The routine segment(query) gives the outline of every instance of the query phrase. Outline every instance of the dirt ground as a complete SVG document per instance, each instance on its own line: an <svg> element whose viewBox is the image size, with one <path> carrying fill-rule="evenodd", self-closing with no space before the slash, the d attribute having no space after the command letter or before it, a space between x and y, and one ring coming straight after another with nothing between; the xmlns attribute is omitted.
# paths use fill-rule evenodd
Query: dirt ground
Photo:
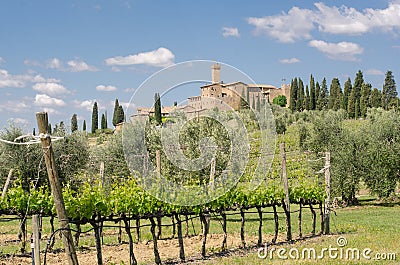
<svg viewBox="0 0 400 265"><path fill-rule="evenodd" d="M126 243L118 245L102 245L103 264L119 264L122 262L129 265L129 245ZM177 239L170 239L166 240L159 240L158 244L161 260L164 262L179 263L179 245ZM138 244L134 244L134 254L139 264L154 264L153 245L152 241L142 242ZM201 252L202 236L199 235L188 238L184 238L185 255L188 260L197 261L196 264L201 258ZM219 252L223 238L223 234L209 234L207 238L206 250L208 255ZM96 251L94 247L78 251L78 259L80 264L97 264ZM19 264L32 264L31 258L14 256L15 257L1 258L0 265ZM66 257L64 253L47 253L47 264L67 264ZM228 249L232 251L240 247L241 243L239 234L235 235L229 234L227 238L227 243ZM257 241L257 237L252 237L246 236L246 243L249 245L255 245ZM43 264L43 254L41 252L41 260ZM268 237L263 240L270 240Z"/></svg>

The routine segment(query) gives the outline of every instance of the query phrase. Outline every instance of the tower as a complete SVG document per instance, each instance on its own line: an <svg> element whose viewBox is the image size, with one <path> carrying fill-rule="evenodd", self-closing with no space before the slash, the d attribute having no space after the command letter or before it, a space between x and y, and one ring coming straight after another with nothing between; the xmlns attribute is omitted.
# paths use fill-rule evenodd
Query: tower
<svg viewBox="0 0 400 265"><path fill-rule="evenodd" d="M211 65L212 73L212 82L213 84L220 83L221 83L220 73L221 67L219 63L218 63Z"/></svg>

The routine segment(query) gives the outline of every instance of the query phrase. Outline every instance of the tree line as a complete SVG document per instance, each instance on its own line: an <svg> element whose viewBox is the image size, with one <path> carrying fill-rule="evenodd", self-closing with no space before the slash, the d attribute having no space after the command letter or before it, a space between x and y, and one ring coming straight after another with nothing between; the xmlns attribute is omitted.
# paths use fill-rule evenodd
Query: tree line
<svg viewBox="0 0 400 265"><path fill-rule="evenodd" d="M362 71L360 69L357 73L353 84L349 76L344 85L343 90L338 78L333 78L330 85L329 90L326 78L323 78L321 84L315 80L312 74L310 77L309 84L304 85L302 78L296 78L292 79L291 84L289 107L290 110L300 112L304 110L324 110L328 109L337 110L342 109L346 111L348 118L362 118L366 117L368 108L382 108L387 110L399 107L399 100L397 96L396 85L392 71L387 70L382 90L375 88L369 83L365 82Z"/></svg>
<svg viewBox="0 0 400 265"><path fill-rule="evenodd" d="M99 110L98 103L94 102L92 109L91 122L91 133L95 133L99 129L104 130L108 129L108 120L107 111L101 114L101 119L99 125ZM113 127L120 123L124 122L126 117L125 116L124 110L122 105L120 105L118 99L116 99L115 102L112 121ZM77 114L73 114L71 120L71 133L78 131L78 125ZM82 131L86 131L87 127L86 120L83 120ZM49 132L56 132L51 130L51 123ZM65 127L64 123L61 121L63 127ZM100 124L100 128L99 127Z"/></svg>

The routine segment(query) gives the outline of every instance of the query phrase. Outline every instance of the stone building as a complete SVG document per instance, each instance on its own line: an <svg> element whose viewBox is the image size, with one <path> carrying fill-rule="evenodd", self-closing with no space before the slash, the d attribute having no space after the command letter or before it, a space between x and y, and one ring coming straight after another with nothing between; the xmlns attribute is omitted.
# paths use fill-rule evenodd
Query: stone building
<svg viewBox="0 0 400 265"><path fill-rule="evenodd" d="M188 98L188 106L190 106L197 110L204 109L211 109L215 107L221 110L226 110L232 108L236 110L240 107L241 96L252 106L255 100L258 101L258 98L265 99L269 102L272 102L274 98L280 95L285 95L288 103L290 99L290 85L285 84L278 88L272 85L256 84L246 84L240 81L229 83L222 83L220 75L221 68L220 64L214 64L211 68L211 72L212 80L211 84L205 85L201 87L201 95Z"/></svg>
<svg viewBox="0 0 400 265"><path fill-rule="evenodd" d="M271 85L259 84L246 84L240 81L229 83L224 83L221 79L221 65L217 63L211 66L211 71L212 83L200 87L201 92L199 96L188 97L188 105L180 106L162 107L161 114L165 117L170 115L174 111L183 111L189 116L193 116L197 115L201 112L210 109L217 108L222 111L231 109L238 110L240 106L241 99L242 97L252 106L261 99L265 99L268 102L272 102L274 98L280 95L286 96L288 106L290 99L290 84L284 84L279 88ZM137 114L131 115L131 120L142 120L154 115L154 108L137 107Z"/></svg>

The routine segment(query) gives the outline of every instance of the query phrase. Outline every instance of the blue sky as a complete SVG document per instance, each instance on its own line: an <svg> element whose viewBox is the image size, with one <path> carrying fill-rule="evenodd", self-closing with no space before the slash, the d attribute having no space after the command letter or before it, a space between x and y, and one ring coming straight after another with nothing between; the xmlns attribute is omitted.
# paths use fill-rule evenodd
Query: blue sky
<svg viewBox="0 0 400 265"><path fill-rule="evenodd" d="M333 77L338 77L343 85L348 76L353 80L357 71L362 70L366 81L381 90L386 70L392 70L396 80L400 78L399 66L400 56L400 1L367 0L349 1L180 1L131 1L127 0L101 1L28 1L4 0L0 4L0 127L4 128L10 120L20 123L29 132L36 125L35 112L45 110L49 112L50 120L53 124L62 120L69 126L72 114L78 113L79 125L85 118L90 129L91 110L94 100L98 102L101 113L107 110L110 125L114 101L117 97L125 107L134 92L146 78L165 67L173 64L190 60L215 60L229 64L245 72L256 82L280 86L283 78L289 82L292 77L300 77L307 82L311 73L319 81L326 77L329 84Z"/></svg>

